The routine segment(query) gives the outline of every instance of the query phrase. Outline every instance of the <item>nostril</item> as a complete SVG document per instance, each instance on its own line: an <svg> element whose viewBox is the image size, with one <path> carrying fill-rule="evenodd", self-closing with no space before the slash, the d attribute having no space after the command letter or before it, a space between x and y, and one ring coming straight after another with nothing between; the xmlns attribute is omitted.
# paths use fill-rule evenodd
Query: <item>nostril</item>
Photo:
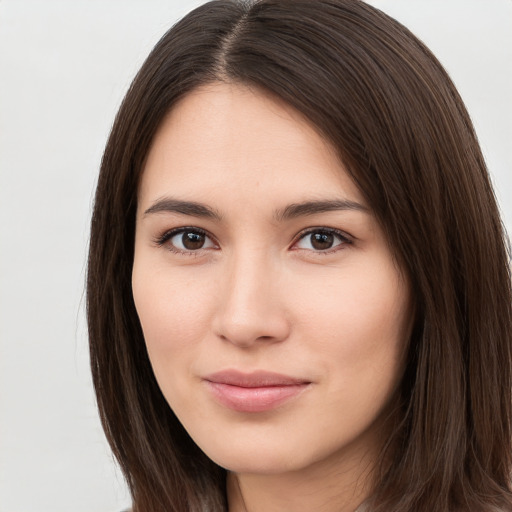
<svg viewBox="0 0 512 512"><path fill-rule="evenodd" d="M214 332L221 340L229 342L240 347L249 347L259 343L273 343L282 341L288 337L290 332L289 325L284 316L274 312L271 317L262 315L240 318L236 321L232 318L227 318L220 315L216 319L214 327Z"/></svg>

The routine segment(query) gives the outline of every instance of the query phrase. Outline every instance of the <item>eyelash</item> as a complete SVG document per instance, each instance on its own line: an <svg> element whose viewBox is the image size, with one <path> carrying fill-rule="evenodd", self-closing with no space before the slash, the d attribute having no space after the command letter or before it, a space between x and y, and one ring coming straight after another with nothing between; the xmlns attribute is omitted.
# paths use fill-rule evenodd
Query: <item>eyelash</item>
<svg viewBox="0 0 512 512"><path fill-rule="evenodd" d="M323 250L314 250L298 248L292 250L303 250L312 252L321 255L328 255L343 249L346 245L350 245L354 242L347 234L334 228L318 227L313 228L309 228L299 233L292 243L292 248L298 243L309 235L316 234L321 234L332 235L339 239L340 243L331 248ZM166 246L166 249L176 254L191 256L198 256L202 250L206 250L210 248L204 249L200 248L196 250L182 250L171 244L166 243L177 235L189 232L199 234L210 239L216 245L215 239L205 230L197 227L189 227L183 227L164 232L161 236L157 237L154 241L156 245L161 247Z"/></svg>
<svg viewBox="0 0 512 512"><path fill-rule="evenodd" d="M340 243L331 248L323 250L311 250L298 248L293 250L303 250L312 252L316 255L329 255L341 250L347 246L352 244L353 242L352 238L342 231L333 228L321 227L312 227L300 232L294 241L292 247L308 236L314 234L319 234L332 235L339 239Z"/></svg>
<svg viewBox="0 0 512 512"><path fill-rule="evenodd" d="M199 234L212 240L213 241L214 239L208 232L200 228L196 227L188 226L190 227L183 227L164 232L161 236L157 237L154 241L156 245L161 247L166 246L165 248L170 251L176 254L190 256L197 256L201 251L201 249L193 250L182 250L171 244L167 244L167 242L177 235L187 233L187 232Z"/></svg>

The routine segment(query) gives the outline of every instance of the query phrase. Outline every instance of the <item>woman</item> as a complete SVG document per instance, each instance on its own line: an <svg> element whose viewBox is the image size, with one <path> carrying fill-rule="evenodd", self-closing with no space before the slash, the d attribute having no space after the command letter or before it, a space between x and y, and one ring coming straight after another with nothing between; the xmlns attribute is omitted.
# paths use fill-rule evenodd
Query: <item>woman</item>
<svg viewBox="0 0 512 512"><path fill-rule="evenodd" d="M139 71L120 109L104 154L92 222L88 282L88 313L93 376L105 432L130 486L135 511L291 511L511 511L511 293L509 264L502 227L484 163L469 117L451 81L433 55L405 28L376 9L356 0L266 0L255 2L212 1L189 14L162 38Z"/></svg>

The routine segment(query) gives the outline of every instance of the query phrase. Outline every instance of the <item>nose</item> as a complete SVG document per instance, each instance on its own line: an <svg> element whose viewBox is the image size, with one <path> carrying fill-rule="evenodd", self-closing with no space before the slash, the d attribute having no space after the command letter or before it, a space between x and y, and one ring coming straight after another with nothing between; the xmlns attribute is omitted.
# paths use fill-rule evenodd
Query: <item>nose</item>
<svg viewBox="0 0 512 512"><path fill-rule="evenodd" d="M290 334L290 323L284 303L284 290L280 289L281 282L279 269L263 255L259 255L252 253L233 258L230 263L226 263L225 276L224 280L219 291L219 299L213 324L214 333L224 340L243 348L249 348L257 342L264 342L271 343L285 340Z"/></svg>

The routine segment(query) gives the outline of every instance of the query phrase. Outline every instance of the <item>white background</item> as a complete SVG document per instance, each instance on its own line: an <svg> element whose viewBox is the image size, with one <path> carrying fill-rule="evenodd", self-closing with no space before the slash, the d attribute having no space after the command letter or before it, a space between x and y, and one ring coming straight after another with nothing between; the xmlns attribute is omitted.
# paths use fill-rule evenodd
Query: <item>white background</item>
<svg viewBox="0 0 512 512"><path fill-rule="evenodd" d="M0 0L0 512L117 512L130 503L121 475L117 471L99 425L89 374L83 296L89 220L93 192L101 155L114 116L128 85L150 49L171 24L201 1L153 0ZM374 4L403 22L430 46L451 74L469 109L479 135L509 230L512 224L512 0L372 0Z"/></svg>

